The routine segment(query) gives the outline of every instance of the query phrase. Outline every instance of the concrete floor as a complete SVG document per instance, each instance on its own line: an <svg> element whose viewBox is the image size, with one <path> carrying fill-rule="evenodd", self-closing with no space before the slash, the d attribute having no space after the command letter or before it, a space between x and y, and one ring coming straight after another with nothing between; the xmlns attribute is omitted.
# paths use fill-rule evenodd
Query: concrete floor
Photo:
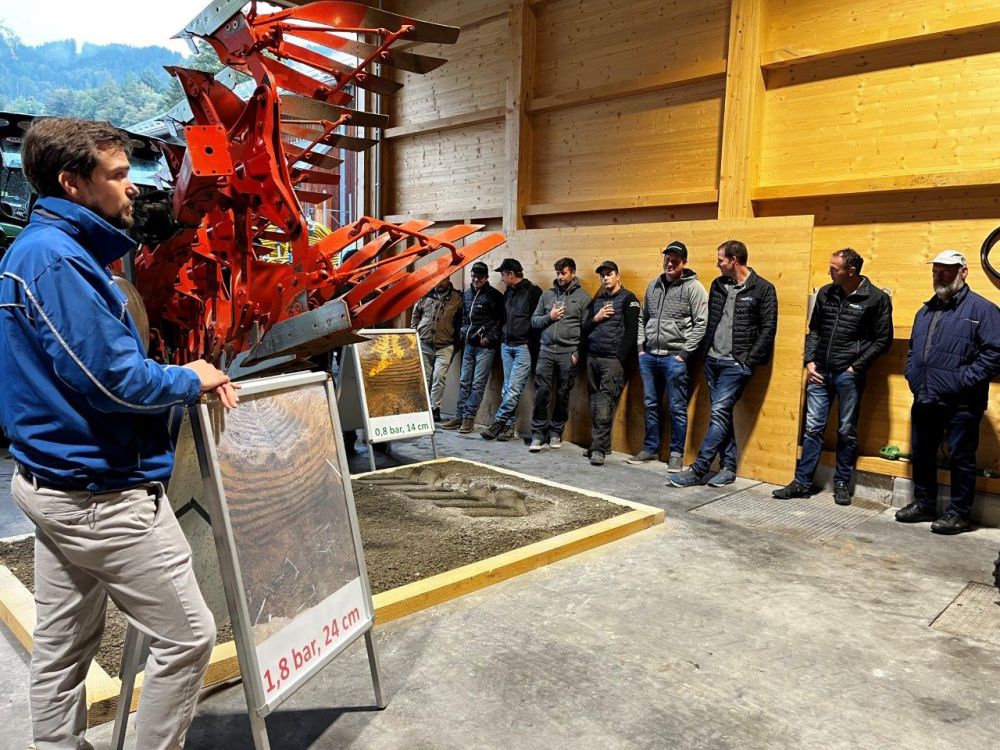
<svg viewBox="0 0 1000 750"><path fill-rule="evenodd" d="M1000 530L985 529L954 538L931 535L926 525L903 526L886 511L822 544L799 541L784 533L750 528L687 511L755 484L744 479L725 489L664 487L665 465L633 467L616 454L605 468L590 468L576 445L532 455L521 445L488 443L477 437L438 432L440 454L469 458L666 508L666 524L376 629L389 707L375 711L363 645L355 644L267 720L274 750L317 748L713 748L994 748L1000 745L1000 647L928 627L970 581L989 582L1000 541ZM202 699L186 746L191 749L252 747L242 688L235 683ZM26 693L28 658L6 633L0 643L0 749L26 747L29 734ZM397 460L430 458L428 439L393 446ZM106 748L112 728L107 724L88 733L97 748ZM7 517L0 497L0 522Z"/></svg>

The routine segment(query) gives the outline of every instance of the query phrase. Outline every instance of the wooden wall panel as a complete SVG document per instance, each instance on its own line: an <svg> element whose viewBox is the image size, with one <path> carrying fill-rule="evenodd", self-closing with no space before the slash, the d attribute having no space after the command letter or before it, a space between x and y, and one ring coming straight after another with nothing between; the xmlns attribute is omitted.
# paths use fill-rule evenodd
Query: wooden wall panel
<svg viewBox="0 0 1000 750"><path fill-rule="evenodd" d="M532 203L558 203L571 200L622 197L640 194L685 190L710 190L717 187L719 137L722 111L722 82L711 82L687 88L660 92L592 105L586 105L542 113L533 118Z"/></svg>
<svg viewBox="0 0 1000 750"><path fill-rule="evenodd" d="M816 81L770 90L766 94L759 184L765 186L893 175L906 175L995 167L1000 161L1000 120L996 116L1000 93L1000 51L974 57L950 59Z"/></svg>
<svg viewBox="0 0 1000 750"><path fill-rule="evenodd" d="M539 4L536 9L538 29L535 96L541 97L578 89L584 89L724 59L727 48L729 13L729 0L610 0L603 2L588 0L556 0Z"/></svg>
<svg viewBox="0 0 1000 750"><path fill-rule="evenodd" d="M581 283L593 294L597 291L597 277L593 270L603 259L611 257L621 266L623 284L642 298L648 282L662 271L661 249L672 239L682 239L690 249L690 264L707 288L716 275L716 248L725 239L739 238L749 246L751 266L775 284L779 298L779 330L774 361L755 375L736 411L737 436L741 447L740 474L765 481L787 483L793 474L799 427L808 271L812 239L811 216L738 221L698 221L611 227L591 227L521 231L509 235L508 243L486 256L492 269L505 257L516 257L524 264L526 277L545 288L551 287L554 261L564 255L575 258ZM616 417L612 443L615 451L638 452L644 431L641 383L634 368ZM695 385L689 427L687 461L692 461L707 427L708 405L700 364L696 363L693 381ZM583 375L571 400L571 418L565 438L585 446L590 436L590 414ZM494 377L479 417L489 423L497 404L498 378ZM490 277L495 286L500 283L496 273Z"/></svg>
<svg viewBox="0 0 1000 750"><path fill-rule="evenodd" d="M461 216L462 212L496 207L494 215L499 216L504 197L504 177L506 173L504 155L504 128L502 122L492 122L457 130L401 138L392 142L392 149L387 149L388 169L386 213L391 215L448 213Z"/></svg>

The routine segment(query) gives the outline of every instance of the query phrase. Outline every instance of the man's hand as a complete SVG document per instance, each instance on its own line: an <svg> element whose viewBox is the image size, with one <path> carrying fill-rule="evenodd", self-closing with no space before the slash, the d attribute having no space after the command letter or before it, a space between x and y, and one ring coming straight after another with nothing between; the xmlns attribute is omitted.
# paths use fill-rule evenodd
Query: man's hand
<svg viewBox="0 0 1000 750"><path fill-rule="evenodd" d="M675 360L679 361L680 362L685 362L686 360L683 356L679 355L674 355Z"/></svg>
<svg viewBox="0 0 1000 750"><path fill-rule="evenodd" d="M594 316L593 320L596 323L602 322L615 314L613 306L611 303L606 303Z"/></svg>
<svg viewBox="0 0 1000 750"><path fill-rule="evenodd" d="M853 367L854 366L849 366L846 371L852 374L856 374L856 372Z"/></svg>
<svg viewBox="0 0 1000 750"><path fill-rule="evenodd" d="M228 375L204 360L199 359L184 366L194 371L201 383L201 390L203 392L214 391L226 408L234 408L238 402L236 391L237 385L232 383Z"/></svg>
<svg viewBox="0 0 1000 750"><path fill-rule="evenodd" d="M489 340L485 337L480 337L481 346L484 347L488 347L489 345Z"/></svg>
<svg viewBox="0 0 1000 750"><path fill-rule="evenodd" d="M578 357L576 353L572 353L571 356L571 361L572 365L576 366L578 362Z"/></svg>
<svg viewBox="0 0 1000 750"><path fill-rule="evenodd" d="M823 384L824 380L823 375L817 370L814 362L810 362L806 364L807 374L807 382L813 384Z"/></svg>
<svg viewBox="0 0 1000 750"><path fill-rule="evenodd" d="M550 320L557 321L564 317L566 313L565 306L553 306L549 314Z"/></svg>

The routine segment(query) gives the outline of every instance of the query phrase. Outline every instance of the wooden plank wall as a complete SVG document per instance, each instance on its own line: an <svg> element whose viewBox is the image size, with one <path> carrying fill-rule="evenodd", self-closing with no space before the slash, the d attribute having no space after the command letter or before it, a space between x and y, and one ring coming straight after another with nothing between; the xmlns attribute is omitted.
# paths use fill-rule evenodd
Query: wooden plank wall
<svg viewBox="0 0 1000 750"><path fill-rule="evenodd" d="M853 246L867 259L865 273L893 293L897 341L871 374L863 405L861 452L872 457L887 443L908 448L910 395L900 375L913 314L930 293L927 259L944 247L963 249L970 261L970 285L996 302L1000 295L976 261L981 240L1000 223L1000 8L995 1L869 0L502 0L409 0L385 5L391 10L464 27L461 40L454 47L414 46L414 51L447 56L451 62L428 76L405 76L406 88L388 103L394 126L387 132L383 193L387 215L484 221L510 232L512 253L528 247L543 279L551 277L551 261L570 250L552 238L583 237L626 225L642 232L656 224L663 237L678 235L705 220L748 220L775 217L815 216L810 259L801 294L825 283L829 255L840 247ZM979 463L1000 470L1000 386L994 384ZM800 363L790 360L779 365L801 380ZM886 465L885 474L903 470L897 465Z"/></svg>

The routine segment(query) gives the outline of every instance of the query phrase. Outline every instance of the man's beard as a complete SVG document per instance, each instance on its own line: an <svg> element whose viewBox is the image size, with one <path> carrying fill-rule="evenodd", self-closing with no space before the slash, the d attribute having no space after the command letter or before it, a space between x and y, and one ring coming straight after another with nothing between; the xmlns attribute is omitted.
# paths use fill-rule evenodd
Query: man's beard
<svg viewBox="0 0 1000 750"><path fill-rule="evenodd" d="M100 214L109 224L121 230L129 230L134 224L133 204L131 201L125 206L123 206L117 214L112 216Z"/></svg>
<svg viewBox="0 0 1000 750"><path fill-rule="evenodd" d="M946 302L953 298L961 289L964 285L964 280L960 275L956 275L955 279L950 284L944 285L935 285L934 290L936 295L941 301Z"/></svg>

